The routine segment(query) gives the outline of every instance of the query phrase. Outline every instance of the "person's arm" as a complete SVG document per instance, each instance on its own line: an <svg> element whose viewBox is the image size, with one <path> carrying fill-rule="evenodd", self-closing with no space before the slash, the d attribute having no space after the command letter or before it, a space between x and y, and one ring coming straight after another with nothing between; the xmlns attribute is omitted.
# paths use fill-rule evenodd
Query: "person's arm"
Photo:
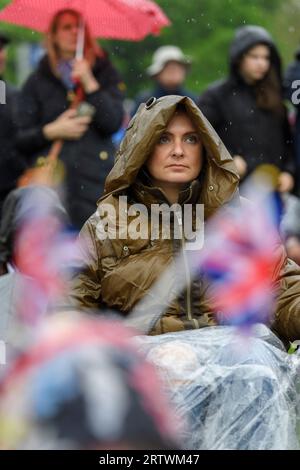
<svg viewBox="0 0 300 470"><path fill-rule="evenodd" d="M294 262L286 257L286 253L282 245L278 249L279 259L276 269L274 273L275 283L278 289L275 317L272 327L279 335L284 340L292 341L300 338L300 267Z"/></svg>
<svg viewBox="0 0 300 470"><path fill-rule="evenodd" d="M40 104L36 93L37 83L37 76L33 75L27 80L18 97L16 121L17 127L17 132L16 143L20 151L26 154L32 154L48 146L49 142L46 138L43 132L43 125L41 122L41 115Z"/></svg>
<svg viewBox="0 0 300 470"><path fill-rule="evenodd" d="M99 309L101 302L101 273L99 265L99 255L94 228L90 220L87 220L79 235L79 240L80 252L78 274L75 275L71 283L70 295L69 297L72 304L79 307L94 309Z"/></svg>

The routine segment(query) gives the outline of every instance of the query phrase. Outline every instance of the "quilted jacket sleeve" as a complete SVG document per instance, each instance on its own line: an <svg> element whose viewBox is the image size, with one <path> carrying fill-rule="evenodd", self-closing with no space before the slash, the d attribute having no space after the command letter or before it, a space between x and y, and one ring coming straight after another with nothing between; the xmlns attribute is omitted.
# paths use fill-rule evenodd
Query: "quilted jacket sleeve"
<svg viewBox="0 0 300 470"><path fill-rule="evenodd" d="M80 307L98 309L101 304L101 271L99 267L99 255L98 251L99 247L97 246L95 234L95 228L89 219L82 229L79 236L80 256L79 262L81 265L79 273L75 275L71 286L70 299L73 304Z"/></svg>

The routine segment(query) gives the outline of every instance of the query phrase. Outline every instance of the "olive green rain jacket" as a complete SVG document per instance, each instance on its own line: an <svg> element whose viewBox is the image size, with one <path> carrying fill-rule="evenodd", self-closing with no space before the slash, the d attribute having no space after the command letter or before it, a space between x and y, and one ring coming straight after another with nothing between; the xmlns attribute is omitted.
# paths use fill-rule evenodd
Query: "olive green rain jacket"
<svg viewBox="0 0 300 470"><path fill-rule="evenodd" d="M135 239L129 235L114 239L107 237L104 241L98 234L104 230L109 233L109 224L104 227L99 210L104 209L108 204L115 208L118 214L116 222L118 233L123 233L124 223L129 227L135 216L130 214L130 207L135 203L144 204L150 210L151 204L168 204L163 192L141 176L143 166L155 144L176 110L178 104L183 105L198 129L205 152L205 164L198 179L189 184L179 195L179 204L204 204L205 221L222 206L241 203L238 193L238 178L233 160L215 131L192 100L186 97L168 96L139 107L138 111L130 123L117 155L116 162L106 180L105 195L98 202L98 209L85 224L80 234L84 267L76 277L72 287L72 297L76 304L82 307L97 309L113 308L127 316L145 295L149 297L148 310L156 311L159 305L163 303L162 299L152 296L151 287L166 269L174 269L169 284L164 290L165 295L169 295L176 284L176 265L173 261L185 241L174 239L162 239L160 226L159 239L151 239L150 232L148 237ZM156 334L204 327L216 324L217 319L211 308L209 298L209 287L203 279L191 279L186 264L186 283L182 292L176 300L171 300L168 307L152 329L151 334ZM278 245L278 262L273 274L274 282L278 289L278 298L275 321L271 327L284 339L292 340L300 337L300 268L293 262L287 259L283 247ZM122 213L118 213L120 196L127 196L127 204L122 206ZM149 219L144 220L145 225L149 224Z"/></svg>

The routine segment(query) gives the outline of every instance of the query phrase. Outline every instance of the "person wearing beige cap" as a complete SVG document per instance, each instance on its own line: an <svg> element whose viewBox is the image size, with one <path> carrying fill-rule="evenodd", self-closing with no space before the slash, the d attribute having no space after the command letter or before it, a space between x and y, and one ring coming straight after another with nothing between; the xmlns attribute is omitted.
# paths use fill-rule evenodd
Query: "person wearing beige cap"
<svg viewBox="0 0 300 470"><path fill-rule="evenodd" d="M195 100L195 95L184 87L185 80L192 61L189 57L185 55L179 47L171 45L166 45L158 48L154 53L152 59L152 64L147 69L147 74L155 81L155 86L151 89L145 90L138 94L135 100L135 105L133 111L133 115L141 103L146 103L151 96L158 98L167 95L172 95L187 96Z"/></svg>

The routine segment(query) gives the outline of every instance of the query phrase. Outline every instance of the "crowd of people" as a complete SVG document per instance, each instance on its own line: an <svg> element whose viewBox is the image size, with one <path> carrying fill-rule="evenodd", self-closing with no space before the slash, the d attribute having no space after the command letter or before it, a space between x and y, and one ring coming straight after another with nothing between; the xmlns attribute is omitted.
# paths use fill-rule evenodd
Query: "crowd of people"
<svg viewBox="0 0 300 470"><path fill-rule="evenodd" d="M193 61L176 46L162 46L156 51L147 72L153 80L153 89L138 94L132 108L132 116L118 149L113 138L124 122L125 85L106 53L93 39L86 26L83 58L76 58L77 39L81 16L73 10L58 11L48 28L45 55L19 91L7 87L7 104L0 107L1 222L0 227L0 293L5 300L0 318L0 338L8 343L8 365L0 375L0 448L105 448L274 449L297 449L299 355L288 355L286 350L300 338L300 192L299 118L293 128L285 99L292 100L293 82L300 78L299 57L282 78L280 54L270 34L260 26L243 26L236 31L229 52L229 76L211 85L200 94L185 89L185 80ZM198 206L203 207L203 226L209 227L216 214L247 210L245 183L261 167L280 207L271 259L258 259L258 273L252 272L251 288L243 285L237 297L250 298L244 312L248 322L254 299L248 292L257 284L265 282L274 296L271 315L250 331L244 324L240 342L226 322L221 307L215 308L214 279L221 280L218 263L213 264L213 275L191 269L199 247L189 242L188 221L192 233L199 219ZM47 252L57 244L62 262L62 252L71 249L73 257L68 266L65 289L60 282L59 258L49 263ZM38 297L35 308L50 298L52 318L45 320L45 309L34 319L23 311L30 307L29 291ZM62 244L61 225L79 231L79 251ZM41 232L35 233L35 223L20 261L20 240L29 235L25 223L40 220ZM0 34L0 74L4 73L8 38ZM235 233L234 242L254 256L255 245ZM20 306L20 285L36 275L38 288L29 286ZM53 176L51 188L34 185L43 171ZM54 230L47 239L47 220L53 224ZM23 393L26 398L17 408L12 406ZM44 201L44 213L35 207L37 201ZM38 250L39 236L43 238L43 247ZM190 220L183 212L190 207ZM160 211L153 225L154 211ZM44 217L50 206L51 218Z"/></svg>

